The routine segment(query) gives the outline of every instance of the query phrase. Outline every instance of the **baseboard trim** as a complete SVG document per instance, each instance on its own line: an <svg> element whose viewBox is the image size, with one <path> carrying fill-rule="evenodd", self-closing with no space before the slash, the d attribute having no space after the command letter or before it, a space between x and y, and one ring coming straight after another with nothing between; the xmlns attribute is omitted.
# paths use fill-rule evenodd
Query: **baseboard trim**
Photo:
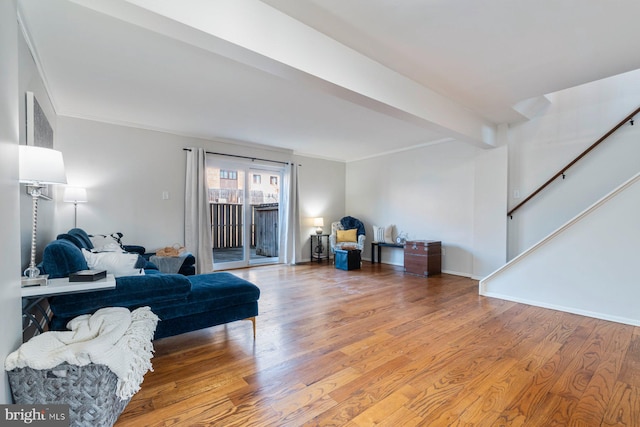
<svg viewBox="0 0 640 427"><path fill-rule="evenodd" d="M479 294L482 296L500 299L524 304L538 307L560 311L598 319L636 326L640 326L640 319L635 319L609 315L602 313L579 309L571 307L563 306L525 299L497 293L487 292L482 283L479 287Z"/></svg>
<svg viewBox="0 0 640 427"><path fill-rule="evenodd" d="M470 273L466 273L449 270L442 270L442 273L454 275L458 276L465 277L473 279L473 277Z"/></svg>
<svg viewBox="0 0 640 427"><path fill-rule="evenodd" d="M485 277L476 277L470 273L466 273L450 270L442 270L442 273L447 274L465 277L475 280L479 280ZM382 262L379 264L383 264L403 268L405 264L396 263ZM302 263L306 263L317 262L314 260L312 262L310 258L299 261ZM362 258L362 261L366 261L371 263L371 258ZM377 262L374 264L378 264Z"/></svg>

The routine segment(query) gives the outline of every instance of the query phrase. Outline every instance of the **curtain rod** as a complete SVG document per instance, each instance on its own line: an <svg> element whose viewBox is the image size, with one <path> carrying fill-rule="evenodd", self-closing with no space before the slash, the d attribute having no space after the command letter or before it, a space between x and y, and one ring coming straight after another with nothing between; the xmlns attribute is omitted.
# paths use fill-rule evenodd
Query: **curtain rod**
<svg viewBox="0 0 640 427"><path fill-rule="evenodd" d="M290 162L278 161L274 160L245 156L222 153L205 151L206 154L218 155L223 156L233 157L245 159L248 159L252 161L256 161L256 160L269 162L281 164L286 165L292 163ZM192 149L190 148L183 148L184 151L192 151ZM303 166L300 164L298 164L298 166Z"/></svg>

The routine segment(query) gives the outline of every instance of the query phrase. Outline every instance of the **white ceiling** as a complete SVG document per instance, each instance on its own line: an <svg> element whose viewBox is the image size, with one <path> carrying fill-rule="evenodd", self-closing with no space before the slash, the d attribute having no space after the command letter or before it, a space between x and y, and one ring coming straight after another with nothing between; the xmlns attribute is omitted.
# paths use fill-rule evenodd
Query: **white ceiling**
<svg viewBox="0 0 640 427"><path fill-rule="evenodd" d="M454 138L485 146L493 145L496 124L525 120L512 106L530 98L640 68L640 57L635 46L640 37L640 3L636 0L533 0L214 0L19 0L19 14L57 113L211 139L254 143L288 149L300 154L349 161Z"/></svg>

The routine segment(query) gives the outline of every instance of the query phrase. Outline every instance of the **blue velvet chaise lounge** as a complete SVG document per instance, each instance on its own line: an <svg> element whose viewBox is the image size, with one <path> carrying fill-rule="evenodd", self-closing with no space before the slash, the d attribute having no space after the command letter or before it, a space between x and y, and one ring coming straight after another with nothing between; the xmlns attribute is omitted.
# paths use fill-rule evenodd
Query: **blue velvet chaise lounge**
<svg viewBox="0 0 640 427"><path fill-rule="evenodd" d="M91 314L101 308L117 306L133 309L147 305L160 318L154 339L162 338L243 319L252 319L255 338L255 318L258 314L258 300L261 292L256 285L227 272L220 272L188 276L161 273L141 257L136 267L144 268L144 275L136 275L116 277L116 289L110 290L62 295L49 298L53 317L49 326L50 330L65 330L68 322L81 314ZM82 251L83 245L82 240L64 233L46 246L43 254L42 269L51 278L67 277L74 272L88 269L88 265Z"/></svg>

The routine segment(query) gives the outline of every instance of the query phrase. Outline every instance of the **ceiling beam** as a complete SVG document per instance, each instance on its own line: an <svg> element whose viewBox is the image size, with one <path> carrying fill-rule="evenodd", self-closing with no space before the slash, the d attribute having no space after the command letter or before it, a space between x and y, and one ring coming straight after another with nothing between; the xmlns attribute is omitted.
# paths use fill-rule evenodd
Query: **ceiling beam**
<svg viewBox="0 0 640 427"><path fill-rule="evenodd" d="M496 146L496 125L443 96L390 69L258 0L182 0L178 2L171 0L72 0L73 2L137 26L153 31L289 80L300 82L364 107L484 148Z"/></svg>

